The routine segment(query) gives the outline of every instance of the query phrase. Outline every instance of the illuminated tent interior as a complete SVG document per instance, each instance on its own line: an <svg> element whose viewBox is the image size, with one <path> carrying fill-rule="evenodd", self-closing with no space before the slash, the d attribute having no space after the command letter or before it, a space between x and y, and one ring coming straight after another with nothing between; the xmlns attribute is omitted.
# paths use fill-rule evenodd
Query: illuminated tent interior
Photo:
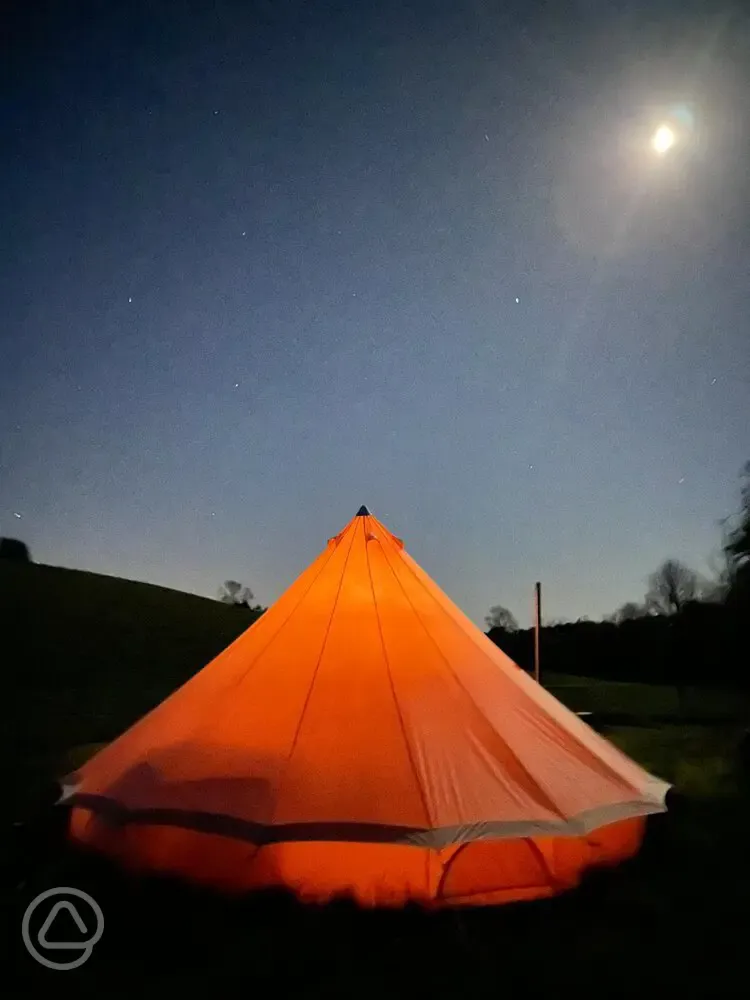
<svg viewBox="0 0 750 1000"><path fill-rule="evenodd" d="M72 837L136 870L169 873L234 892L282 885L308 901L349 894L365 905L493 903L548 896L575 885L589 866L615 863L637 852L647 814L663 811L668 785L645 772L531 679L467 619L405 551L403 543L364 508L259 620L188 682L68 778Z"/></svg>

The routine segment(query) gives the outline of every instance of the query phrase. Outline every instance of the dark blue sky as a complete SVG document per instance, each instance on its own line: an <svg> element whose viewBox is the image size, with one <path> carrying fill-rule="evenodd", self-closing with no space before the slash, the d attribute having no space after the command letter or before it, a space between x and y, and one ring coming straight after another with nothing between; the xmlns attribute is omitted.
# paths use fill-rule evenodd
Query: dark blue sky
<svg viewBox="0 0 750 1000"><path fill-rule="evenodd" d="M111 2L20 4L3 37L0 269L0 532L27 540L37 561L74 566L212 595L223 578L241 578L269 603L365 502L398 535L430 574L477 621L498 601L528 622L534 579L542 579L550 617L598 616L643 593L645 577L665 556L677 556L702 569L720 541L717 522L737 506L739 469L750 456L750 379L747 92L750 81L750 28L746 14L720 4L569 4L457 2L389 3ZM673 115L689 125L671 154L659 159L648 145L654 126Z"/></svg>

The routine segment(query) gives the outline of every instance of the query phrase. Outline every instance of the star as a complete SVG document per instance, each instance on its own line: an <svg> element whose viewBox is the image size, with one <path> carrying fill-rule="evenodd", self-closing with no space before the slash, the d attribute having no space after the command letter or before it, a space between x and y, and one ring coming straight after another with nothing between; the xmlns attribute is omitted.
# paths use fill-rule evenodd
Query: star
<svg viewBox="0 0 750 1000"><path fill-rule="evenodd" d="M128 303L132 303L132 297L128 297Z"/></svg>
<svg viewBox="0 0 750 1000"><path fill-rule="evenodd" d="M711 385L716 384L717 380L718 379L714 378L711 381Z"/></svg>
<svg viewBox="0 0 750 1000"><path fill-rule="evenodd" d="M14 512L14 517L18 519L21 519L22 517L21 513L17 512Z"/></svg>
<svg viewBox="0 0 750 1000"><path fill-rule="evenodd" d="M246 231L243 231L241 235L244 237L246 236Z"/></svg>
<svg viewBox="0 0 750 1000"><path fill-rule="evenodd" d="M519 297L516 297L515 299L515 303L518 304L520 301Z"/></svg>
<svg viewBox="0 0 750 1000"><path fill-rule="evenodd" d="M239 382L238 382L234 384L235 389L236 388L239 387Z"/></svg>
<svg viewBox="0 0 750 1000"><path fill-rule="evenodd" d="M680 484L683 484L685 481L685 477L683 477L678 480L679 485Z"/></svg>

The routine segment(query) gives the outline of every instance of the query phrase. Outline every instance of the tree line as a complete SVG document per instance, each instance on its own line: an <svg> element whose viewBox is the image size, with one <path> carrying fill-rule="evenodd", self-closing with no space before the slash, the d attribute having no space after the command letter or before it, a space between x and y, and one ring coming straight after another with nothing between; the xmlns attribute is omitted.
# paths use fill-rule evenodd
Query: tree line
<svg viewBox="0 0 750 1000"><path fill-rule="evenodd" d="M676 559L667 559L649 576L643 599L627 602L599 622L588 621L550 623L542 629L542 662L547 669L559 672L611 679L658 682L676 684L726 683L750 689L749 651L750 641L750 462L743 470L739 513L723 522L722 563L713 579L707 579ZM485 619L488 636L522 667L530 671L533 667L532 630L521 630L511 612L500 604L492 607Z"/></svg>

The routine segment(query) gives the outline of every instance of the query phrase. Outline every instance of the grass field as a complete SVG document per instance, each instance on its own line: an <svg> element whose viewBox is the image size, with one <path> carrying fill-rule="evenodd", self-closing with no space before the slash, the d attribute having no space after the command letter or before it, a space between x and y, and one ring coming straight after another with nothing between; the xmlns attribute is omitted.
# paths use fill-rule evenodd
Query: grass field
<svg viewBox="0 0 750 1000"><path fill-rule="evenodd" d="M591 680L545 672L545 685L573 710L592 712L592 724L644 766L675 784L679 794L668 816L653 819L645 849L631 864L590 878L581 889L549 902L448 913L359 913L346 903L308 909L280 896L230 903L212 895L160 881L127 879L104 863L57 849L10 873L4 899L13 957L3 984L9 994L37 995L60 987L59 973L36 966L19 945L18 929L25 906L40 890L65 883L91 892L106 912L106 933L90 962L64 980L83 995L163 995L171 990L240 990L247 994L310 997L410 997L417 993L462 996L474 989L510 997L568 994L621 996L655 992L688 997L733 995L744 978L750 869L743 858L750 829L750 801L736 753L748 706L733 693ZM248 612L157 587L56 568L0 564L0 627L13 694L4 707L3 756L12 773L4 788L7 819L23 814L46 778L74 767L186 679L251 623Z"/></svg>
<svg viewBox="0 0 750 1000"><path fill-rule="evenodd" d="M68 973L64 982L80 995L152 996L173 992L242 990L243 994L300 997L357 997L468 996L473 990L514 997L562 995L719 997L737 995L745 979L750 875L742 858L750 827L750 809L737 798L710 802L684 802L668 817L657 819L641 855L628 865L589 878L579 889L547 902L429 914L414 907L400 912L362 912L345 902L306 908L285 897L272 895L232 902L176 884L126 878L104 863L67 855L40 871L13 895L10 920L17 928L27 903L41 890L54 885L73 885L91 893L105 912L105 933L86 966ZM26 996L59 988L59 973L38 967L19 946L4 974L4 986Z"/></svg>
<svg viewBox="0 0 750 1000"><path fill-rule="evenodd" d="M619 717L646 723L650 721L702 720L709 724L715 722L732 722L746 718L750 709L747 699L734 691L706 686L689 686L679 691L675 686L602 680L545 672L542 678L543 685L569 707L579 711L588 711L608 718Z"/></svg>

